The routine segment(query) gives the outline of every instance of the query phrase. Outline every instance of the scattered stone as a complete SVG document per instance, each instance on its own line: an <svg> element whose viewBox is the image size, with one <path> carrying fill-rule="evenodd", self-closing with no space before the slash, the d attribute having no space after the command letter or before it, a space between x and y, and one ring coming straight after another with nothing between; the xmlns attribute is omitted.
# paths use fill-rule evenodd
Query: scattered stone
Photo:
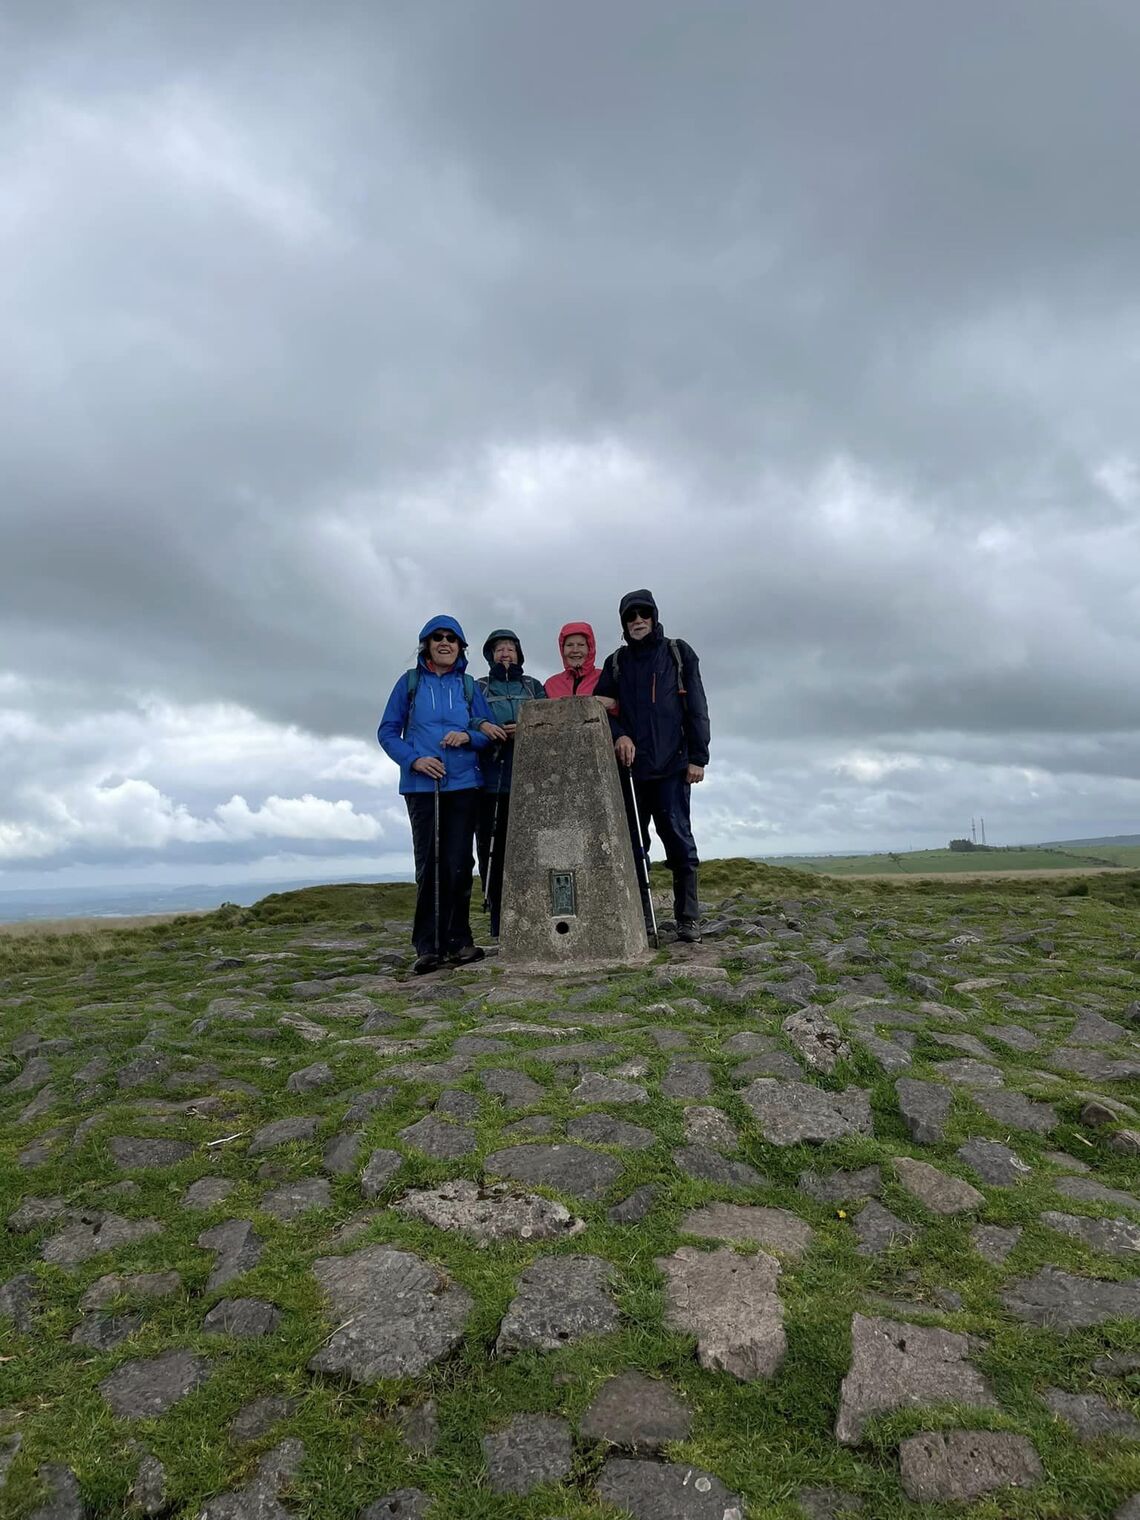
<svg viewBox="0 0 1140 1520"><path fill-rule="evenodd" d="M400 1131L398 1136L407 1146L419 1150L430 1157L442 1160L457 1159L473 1152L478 1148L475 1134L466 1126L451 1123L431 1113L422 1119Z"/></svg>
<svg viewBox="0 0 1140 1520"><path fill-rule="evenodd" d="M1009 1186L1017 1184L1032 1174L1032 1168L1007 1146L995 1141L978 1138L973 1138L958 1148L956 1155L985 1182L992 1185Z"/></svg>
<svg viewBox="0 0 1140 1520"><path fill-rule="evenodd" d="M728 1372L745 1382L773 1376L785 1357L786 1347L782 1306L776 1290L780 1269L778 1261L762 1252L747 1256L725 1248L708 1252L692 1247L681 1247L670 1256L656 1259L655 1264L665 1277L666 1325L696 1336L699 1364L708 1370Z"/></svg>
<svg viewBox="0 0 1140 1520"><path fill-rule="evenodd" d="M333 1137L323 1148L321 1165L325 1171L335 1176L349 1176L354 1174L357 1168L359 1151L364 1141L363 1131L351 1131Z"/></svg>
<svg viewBox="0 0 1140 1520"><path fill-rule="evenodd" d="M1043 1476L1042 1465L1030 1441L1024 1436L1002 1432L956 1430L943 1433L923 1433L903 1440L899 1448L901 1485L908 1498L916 1502L969 1502L1003 1487L1033 1487Z"/></svg>
<svg viewBox="0 0 1140 1520"><path fill-rule="evenodd" d="M570 1427L564 1419L545 1415L521 1414L515 1416L502 1430L484 1436L482 1445L490 1487L494 1493L526 1495L542 1484L559 1482L569 1473L573 1460Z"/></svg>
<svg viewBox="0 0 1140 1520"><path fill-rule="evenodd" d="M859 1497L847 1491L831 1487L813 1487L800 1488L795 1498L806 1520L842 1520L859 1515L863 1509L863 1502Z"/></svg>
<svg viewBox="0 0 1140 1520"><path fill-rule="evenodd" d="M660 1091L663 1097L675 1099L698 1098L708 1096L712 1090L712 1079L710 1069L704 1061L691 1059L675 1058L669 1061L668 1068L660 1083Z"/></svg>
<svg viewBox="0 0 1140 1520"><path fill-rule="evenodd" d="M952 1095L949 1089L939 1084L908 1078L899 1078L895 1085L901 1113L912 1140L920 1144L936 1144L944 1138L945 1128L952 1106Z"/></svg>
<svg viewBox="0 0 1140 1520"><path fill-rule="evenodd" d="M1034 1034L1017 1025L990 1025L983 1026L983 1033L989 1038L1021 1053L1030 1053L1040 1048L1041 1042Z"/></svg>
<svg viewBox="0 0 1140 1520"><path fill-rule="evenodd" d="M385 1086L366 1091L356 1096L344 1116L344 1122L346 1126L360 1123L368 1118L379 1109L387 1105L396 1095L398 1089L390 1086Z"/></svg>
<svg viewBox="0 0 1140 1520"><path fill-rule="evenodd" d="M229 1179L217 1177L203 1177L188 1186L180 1200L180 1206L184 1208L205 1210L225 1201L233 1190L235 1183Z"/></svg>
<svg viewBox="0 0 1140 1520"><path fill-rule="evenodd" d="M461 1179L447 1182L435 1188L410 1192L392 1206L399 1212L420 1219L440 1229L460 1231L482 1241L508 1239L541 1240L571 1237L585 1229L584 1221L576 1218L560 1203L536 1195L515 1193L505 1183L481 1187L475 1182Z"/></svg>
<svg viewBox="0 0 1140 1520"><path fill-rule="evenodd" d="M1000 1124L1010 1127L1040 1134L1048 1134L1059 1122L1055 1108L1047 1102L1033 1100L1020 1093L1011 1091L995 1092L983 1092L977 1091L971 1094L972 1099L990 1117Z"/></svg>
<svg viewBox="0 0 1140 1520"><path fill-rule="evenodd" d="M948 1216L970 1211L984 1204L984 1196L974 1187L962 1180L945 1173L930 1164L904 1156L897 1156L894 1163L896 1175L900 1184L909 1194L934 1212Z"/></svg>
<svg viewBox="0 0 1140 1520"><path fill-rule="evenodd" d="M488 1174L503 1176L531 1184L546 1185L557 1191L588 1200L600 1198L621 1172L621 1164L610 1156L572 1144L535 1145L514 1146L487 1155L484 1165Z"/></svg>
<svg viewBox="0 0 1140 1520"><path fill-rule="evenodd" d="M45 1463L38 1467L37 1476L42 1487L47 1490L48 1497L45 1503L39 1506L28 1516L28 1520L84 1520L86 1512L77 1480L73 1472L61 1463Z"/></svg>
<svg viewBox="0 0 1140 1520"><path fill-rule="evenodd" d="M673 1153L674 1164L683 1175L695 1180L708 1182L719 1186L741 1188L759 1188L767 1185L767 1179L746 1163L727 1159L719 1152L707 1146L694 1145L679 1149Z"/></svg>
<svg viewBox="0 0 1140 1520"><path fill-rule="evenodd" d="M306 1364L311 1371L346 1375L358 1383L370 1383L384 1377L416 1376L448 1354L460 1340L472 1303L470 1295L412 1252L380 1244L369 1246L347 1256L317 1258L312 1270L331 1308L338 1327Z"/></svg>
<svg viewBox="0 0 1140 1520"><path fill-rule="evenodd" d="M955 1049L964 1054L976 1057L984 1061L989 1059L991 1052L974 1036L967 1034L929 1032L928 1037L932 1043L944 1048Z"/></svg>
<svg viewBox="0 0 1140 1520"><path fill-rule="evenodd" d="M941 1403L952 1403L991 1409L996 1403L984 1376L966 1360L969 1344L966 1336L940 1329L925 1328L884 1318L871 1318L855 1313L852 1323L852 1362L840 1389L840 1404L835 1430L836 1438L844 1444L855 1445L861 1441L866 1421L874 1413Z"/></svg>
<svg viewBox="0 0 1140 1520"><path fill-rule="evenodd" d="M155 1219L130 1220L111 1212L82 1210L77 1212L74 1221L58 1235L45 1242L41 1249L42 1259L49 1264L69 1268L77 1266L97 1256L160 1234L162 1228Z"/></svg>
<svg viewBox="0 0 1140 1520"><path fill-rule="evenodd" d="M202 1333L213 1335L227 1335L240 1339L260 1338L275 1333L281 1321L281 1310L274 1305L256 1298L222 1299L207 1313L202 1322Z"/></svg>
<svg viewBox="0 0 1140 1520"><path fill-rule="evenodd" d="M11 1464L22 1445L23 1437L20 1431L0 1437L0 1490L4 1487Z"/></svg>
<svg viewBox="0 0 1140 1520"><path fill-rule="evenodd" d="M649 1378L631 1367L611 1378L600 1388L579 1422L579 1435L588 1440L597 1440L635 1452L658 1452L667 1442L687 1440L694 1416L685 1402L663 1381Z"/></svg>
<svg viewBox="0 0 1140 1520"><path fill-rule="evenodd" d="M854 1218L853 1227L858 1243L856 1248L857 1254L865 1256L879 1255L896 1242L907 1244L915 1238L916 1231L876 1200L870 1199Z"/></svg>
<svg viewBox="0 0 1140 1520"><path fill-rule="evenodd" d="M1014 1317L1049 1329L1062 1330L1085 1328L1118 1318L1133 1319L1140 1315L1140 1278L1117 1282L1074 1275L1047 1265L1032 1276L1014 1281L998 1295L1007 1309Z"/></svg>
<svg viewBox="0 0 1140 1520"><path fill-rule="evenodd" d="M1140 1251L1140 1226L1123 1219L1098 1219L1046 1210L1040 1217L1045 1226L1080 1241L1090 1249L1127 1260Z"/></svg>
<svg viewBox="0 0 1140 1520"><path fill-rule="evenodd" d="M1001 1266L1017 1244L1022 1232L1021 1227L1006 1227L982 1224L975 1226L971 1233L971 1239L975 1249L992 1267Z"/></svg>
<svg viewBox="0 0 1140 1520"><path fill-rule="evenodd" d="M1043 1395L1044 1401L1056 1417L1075 1431L1083 1442L1095 1441L1104 1437L1122 1437L1134 1439L1140 1435L1140 1424L1130 1412L1113 1405L1096 1393L1076 1394L1050 1387Z"/></svg>
<svg viewBox="0 0 1140 1520"><path fill-rule="evenodd" d="M913 1063L909 1048L901 1043L901 1037L887 1038L870 1031L863 1031L852 1034L854 1042L868 1052L887 1072L892 1073L907 1069Z"/></svg>
<svg viewBox="0 0 1140 1520"><path fill-rule="evenodd" d="M1116 1353L1094 1359L1091 1365L1091 1370L1095 1375L1118 1378L1132 1375L1140 1370L1140 1354Z"/></svg>
<svg viewBox="0 0 1140 1520"><path fill-rule="evenodd" d="M645 1088L636 1083L611 1077L595 1072L588 1072L573 1090L571 1096L580 1103L597 1103L616 1104L641 1103L648 1101L648 1094Z"/></svg>
<svg viewBox="0 0 1140 1520"><path fill-rule="evenodd" d="M286 1091L296 1094L307 1094L315 1092L328 1085L334 1081L334 1074L330 1066L324 1062L318 1062L293 1072L286 1081Z"/></svg>
<svg viewBox="0 0 1140 1520"><path fill-rule="evenodd" d="M434 1399L427 1399L422 1404L402 1407L394 1417L406 1446L417 1455L426 1456L433 1454L439 1443L439 1425L437 1407Z"/></svg>
<svg viewBox="0 0 1140 1520"><path fill-rule="evenodd" d="M283 1222L290 1222L309 1210L315 1208L322 1209L330 1207L332 1202L331 1185L326 1179L317 1178L288 1183L267 1193L260 1202L260 1208Z"/></svg>
<svg viewBox="0 0 1140 1520"><path fill-rule="evenodd" d="M988 1063L969 1058L962 1058L941 1062L933 1063L933 1069L942 1081L972 1088L985 1088L990 1089L1002 1087L1004 1082L1003 1075L1000 1069Z"/></svg>
<svg viewBox="0 0 1140 1520"><path fill-rule="evenodd" d="M89 1314L83 1318L70 1336L71 1344L81 1345L93 1350L102 1351L113 1349L128 1339L143 1325L143 1317L138 1314L123 1314L113 1315Z"/></svg>
<svg viewBox="0 0 1140 1520"><path fill-rule="evenodd" d="M683 1120L686 1138L690 1143L708 1146L727 1151L735 1150L739 1144L739 1132L721 1109L710 1106L691 1105L684 1109Z"/></svg>
<svg viewBox="0 0 1140 1520"><path fill-rule="evenodd" d="M209 1364L204 1358L185 1350L169 1350L155 1357L126 1362L98 1384L102 1397L116 1415L127 1418L147 1418L160 1415L207 1380L210 1370Z"/></svg>
<svg viewBox="0 0 1140 1520"><path fill-rule="evenodd" d="M509 1110L527 1107L544 1101L547 1095L546 1089L524 1073L513 1069L483 1071L480 1075L481 1083L487 1092L501 1101Z"/></svg>
<svg viewBox="0 0 1140 1520"><path fill-rule="evenodd" d="M743 1520L745 1511L741 1497L729 1491L718 1478L690 1465L611 1457L606 1462L597 1483L597 1492L604 1501L638 1520Z"/></svg>
<svg viewBox="0 0 1140 1520"><path fill-rule="evenodd" d="M501 1133L504 1138L522 1138L548 1135L553 1133L556 1127L552 1118L544 1114L533 1114L525 1117L503 1128Z"/></svg>
<svg viewBox="0 0 1140 1520"><path fill-rule="evenodd" d="M1121 1026L1104 1018L1095 1011L1090 1010L1082 1013L1077 1023L1067 1037L1070 1044L1080 1046L1113 1046L1126 1038L1128 1032Z"/></svg>
<svg viewBox="0 0 1140 1520"><path fill-rule="evenodd" d="M781 1026L787 1038L803 1058L810 1070L828 1075L834 1072L839 1060L850 1058L850 1050L840 1030L821 1008L810 1005L797 1011L785 1018Z"/></svg>
<svg viewBox="0 0 1140 1520"><path fill-rule="evenodd" d="M65 1219L70 1217L71 1211L61 1198L53 1198L45 1199L28 1195L8 1217L7 1226L10 1231L17 1234L30 1233L57 1219Z"/></svg>
<svg viewBox="0 0 1140 1520"><path fill-rule="evenodd" d="M214 1268L206 1282L206 1293L212 1293L258 1265L264 1244L248 1220L232 1219L217 1225L201 1233L196 1240L200 1247L218 1252Z"/></svg>
<svg viewBox="0 0 1140 1520"><path fill-rule="evenodd" d="M1110 1204L1134 1210L1140 1210L1140 1199L1125 1191L1109 1187L1092 1178L1080 1177L1064 1177L1053 1182L1054 1190L1068 1198L1077 1201Z"/></svg>
<svg viewBox="0 0 1140 1520"><path fill-rule="evenodd" d="M1111 1149L1119 1154L1130 1156L1140 1155L1140 1131L1132 1129L1122 1129L1110 1136L1108 1142Z"/></svg>
<svg viewBox="0 0 1140 1520"><path fill-rule="evenodd" d="M291 1520L291 1513L278 1501L277 1493L298 1471L304 1455L304 1445L295 1438L287 1438L262 1456L251 1481L238 1489L210 1500L199 1514L198 1520Z"/></svg>
<svg viewBox="0 0 1140 1520"><path fill-rule="evenodd" d="M405 1488L390 1493L368 1505L360 1515L359 1520L425 1520L431 1503L430 1497L421 1490Z"/></svg>
<svg viewBox="0 0 1140 1520"><path fill-rule="evenodd" d="M320 1120L316 1117L289 1117L273 1121L257 1129L252 1137L247 1154L253 1157L285 1144L312 1139L319 1127Z"/></svg>
<svg viewBox="0 0 1140 1520"><path fill-rule="evenodd" d="M229 1423L228 1430L235 1440L244 1441L255 1440L266 1434L273 1426L290 1417L296 1409L296 1400L290 1397L263 1396L255 1399L242 1407Z"/></svg>
<svg viewBox="0 0 1140 1520"><path fill-rule="evenodd" d="M360 1184L362 1196L370 1201L377 1198L384 1190L403 1164L403 1158L399 1152L388 1149L378 1148L373 1151L362 1173Z"/></svg>
<svg viewBox="0 0 1140 1520"><path fill-rule="evenodd" d="M716 1203L691 1211L681 1219L678 1228L681 1233L740 1243L755 1243L798 1260L811 1245L815 1232L806 1222L790 1211L778 1208Z"/></svg>
<svg viewBox="0 0 1140 1520"><path fill-rule="evenodd" d="M570 1120L565 1130L571 1140L591 1144L610 1145L633 1150L645 1149L657 1143L657 1135L649 1129L599 1113L589 1113Z"/></svg>
<svg viewBox="0 0 1140 1520"><path fill-rule="evenodd" d="M853 1088L835 1094L802 1082L783 1082L768 1078L759 1078L742 1091L741 1098L753 1115L762 1135L771 1143L782 1146L804 1141L820 1142L858 1134L872 1134L873 1128L868 1090Z"/></svg>
<svg viewBox="0 0 1140 1520"><path fill-rule="evenodd" d="M657 1188L651 1184L645 1184L634 1190L628 1197L611 1207L607 1212L609 1222L621 1225L630 1225L642 1222L652 1210L657 1194Z"/></svg>
<svg viewBox="0 0 1140 1520"><path fill-rule="evenodd" d="M589 1336L607 1334L619 1329L620 1315L611 1293L612 1265L594 1256L542 1256L520 1275L518 1290L501 1323L496 1349L501 1356L524 1350L556 1350Z"/></svg>

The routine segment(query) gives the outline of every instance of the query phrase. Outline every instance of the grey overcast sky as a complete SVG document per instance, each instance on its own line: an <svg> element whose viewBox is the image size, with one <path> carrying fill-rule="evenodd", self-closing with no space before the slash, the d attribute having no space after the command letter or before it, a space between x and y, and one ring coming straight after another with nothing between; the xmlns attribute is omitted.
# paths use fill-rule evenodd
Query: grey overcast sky
<svg viewBox="0 0 1140 1520"><path fill-rule="evenodd" d="M693 809L705 856L940 845L983 813L991 843L1140 830L1140 9L1135 0L688 0L389 0L7 1L0 28L0 886L401 870L409 863L407 824L374 724L428 614L454 610L478 649L492 625L514 624L536 675L555 668L557 626L584 616L611 649L623 591L652 587L666 628L699 650L713 709L713 759Z"/></svg>

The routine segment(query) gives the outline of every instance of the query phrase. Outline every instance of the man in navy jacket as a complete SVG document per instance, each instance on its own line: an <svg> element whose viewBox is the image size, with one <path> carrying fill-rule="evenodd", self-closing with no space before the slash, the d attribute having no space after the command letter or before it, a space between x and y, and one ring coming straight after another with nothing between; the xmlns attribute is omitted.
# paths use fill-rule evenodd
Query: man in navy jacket
<svg viewBox="0 0 1140 1520"><path fill-rule="evenodd" d="M659 621L657 604L650 591L641 588L622 597L620 611L625 646L606 658L594 695L617 699L617 712L609 715L618 762L629 768L645 835L633 847L648 852L648 824L651 819L664 847L673 878L674 908L679 938L690 943L700 941L698 882L699 860L690 822L690 787L702 781L709 756L710 729L708 707L695 651L684 641L667 639Z"/></svg>

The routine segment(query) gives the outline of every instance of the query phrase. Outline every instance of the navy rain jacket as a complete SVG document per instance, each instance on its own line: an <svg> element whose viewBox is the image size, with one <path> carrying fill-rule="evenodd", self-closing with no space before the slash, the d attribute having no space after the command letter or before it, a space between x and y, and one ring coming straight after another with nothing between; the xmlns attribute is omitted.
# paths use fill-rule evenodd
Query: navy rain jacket
<svg viewBox="0 0 1140 1520"><path fill-rule="evenodd" d="M684 640L677 640L687 696L683 704L678 688L676 663L655 610L654 628L645 639L630 643L620 650L617 679L613 675L614 654L607 656L594 695L618 699L618 713L609 715L613 739L629 736L637 747L632 772L636 780L652 780L675 775L691 764L706 766L709 758L710 729L708 707L696 653Z"/></svg>

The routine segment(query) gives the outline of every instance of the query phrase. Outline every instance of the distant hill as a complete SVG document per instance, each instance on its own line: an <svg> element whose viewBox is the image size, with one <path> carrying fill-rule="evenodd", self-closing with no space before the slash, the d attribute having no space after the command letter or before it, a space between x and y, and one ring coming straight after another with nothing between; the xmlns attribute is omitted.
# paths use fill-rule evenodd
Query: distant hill
<svg viewBox="0 0 1140 1520"><path fill-rule="evenodd" d="M1043 843L1042 848L1057 848L1069 850L1099 846L1140 846L1140 834L1123 834L1121 835L1047 842Z"/></svg>

